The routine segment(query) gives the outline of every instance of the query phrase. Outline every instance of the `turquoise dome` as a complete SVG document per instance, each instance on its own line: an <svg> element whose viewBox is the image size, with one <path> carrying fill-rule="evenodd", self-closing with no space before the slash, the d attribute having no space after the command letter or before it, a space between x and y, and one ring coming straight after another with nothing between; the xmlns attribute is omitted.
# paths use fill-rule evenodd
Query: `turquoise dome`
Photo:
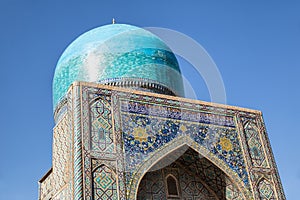
<svg viewBox="0 0 300 200"><path fill-rule="evenodd" d="M53 102L55 111L58 104L63 100L68 89L74 81L82 81L99 83L117 85L127 85L137 89L152 87L158 90L160 87L174 95L181 96L184 94L181 74L176 57L164 42L159 38L150 32L144 29L130 25L122 24L112 24L99 27L91 30L81 35L70 44L63 53L58 62L55 71L53 82ZM135 82L140 83L135 85ZM117 83L124 82L121 84Z"/></svg>

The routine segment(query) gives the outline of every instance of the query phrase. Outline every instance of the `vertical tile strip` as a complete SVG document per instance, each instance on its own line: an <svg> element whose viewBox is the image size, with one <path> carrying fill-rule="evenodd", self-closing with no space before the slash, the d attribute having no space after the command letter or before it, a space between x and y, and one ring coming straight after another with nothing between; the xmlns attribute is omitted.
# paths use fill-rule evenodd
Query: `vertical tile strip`
<svg viewBox="0 0 300 200"><path fill-rule="evenodd" d="M80 85L73 85L74 89L73 90L74 113L74 200L82 200L83 198L83 183L82 164L82 152L81 123L81 103L80 99L81 87Z"/></svg>

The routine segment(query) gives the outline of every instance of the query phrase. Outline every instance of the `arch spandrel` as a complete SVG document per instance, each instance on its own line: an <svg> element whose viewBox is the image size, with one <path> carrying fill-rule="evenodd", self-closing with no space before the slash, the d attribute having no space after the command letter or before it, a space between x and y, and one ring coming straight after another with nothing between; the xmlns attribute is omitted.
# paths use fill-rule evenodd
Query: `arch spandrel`
<svg viewBox="0 0 300 200"><path fill-rule="evenodd" d="M249 177L246 166L246 164L233 115L226 115L218 113L208 112L204 112L200 109L196 110L192 110L182 106L181 107L169 106L165 103L155 104L151 102L142 102L131 100L126 100L120 101L121 115L121 123L124 148L125 170L129 174L126 179L128 191L132 191L133 188L137 188L140 174L149 169L145 164L151 160L150 164L155 163L157 159L160 159L170 152L177 148L178 144L182 145L186 144L194 149L224 171L237 184L246 191L250 191ZM244 192L246 197L248 192Z"/></svg>

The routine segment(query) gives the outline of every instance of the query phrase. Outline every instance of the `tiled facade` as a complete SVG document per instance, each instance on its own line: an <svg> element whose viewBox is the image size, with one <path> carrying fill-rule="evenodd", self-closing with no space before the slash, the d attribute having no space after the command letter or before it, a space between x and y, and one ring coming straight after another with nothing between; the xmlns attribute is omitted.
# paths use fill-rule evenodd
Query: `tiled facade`
<svg viewBox="0 0 300 200"><path fill-rule="evenodd" d="M260 111L181 98L102 85L92 83L76 82L70 87L64 102L63 111L59 113L57 124L54 130L53 161L53 171L40 181L40 200L48 200L50 195L52 199L84 199L88 200L105 199L157 199L154 195L160 195L158 199L172 199L168 194L166 179L171 176L179 186L177 199L191 198L220 199L285 199L278 173L270 146L262 116ZM144 188L153 188L148 190Z"/></svg>

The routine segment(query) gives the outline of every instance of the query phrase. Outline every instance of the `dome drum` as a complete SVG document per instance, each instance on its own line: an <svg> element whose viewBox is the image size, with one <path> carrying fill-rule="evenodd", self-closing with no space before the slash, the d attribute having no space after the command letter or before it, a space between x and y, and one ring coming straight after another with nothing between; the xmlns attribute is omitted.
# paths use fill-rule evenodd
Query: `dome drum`
<svg viewBox="0 0 300 200"><path fill-rule="evenodd" d="M119 78L121 79L117 79L109 80L111 79L100 81L99 83L101 84L113 86L128 88L139 90L143 91L156 93L160 94L164 94L174 96L178 96L180 95L176 95L175 92L174 92L167 87L160 83L155 83L151 80L144 79L140 78Z"/></svg>

